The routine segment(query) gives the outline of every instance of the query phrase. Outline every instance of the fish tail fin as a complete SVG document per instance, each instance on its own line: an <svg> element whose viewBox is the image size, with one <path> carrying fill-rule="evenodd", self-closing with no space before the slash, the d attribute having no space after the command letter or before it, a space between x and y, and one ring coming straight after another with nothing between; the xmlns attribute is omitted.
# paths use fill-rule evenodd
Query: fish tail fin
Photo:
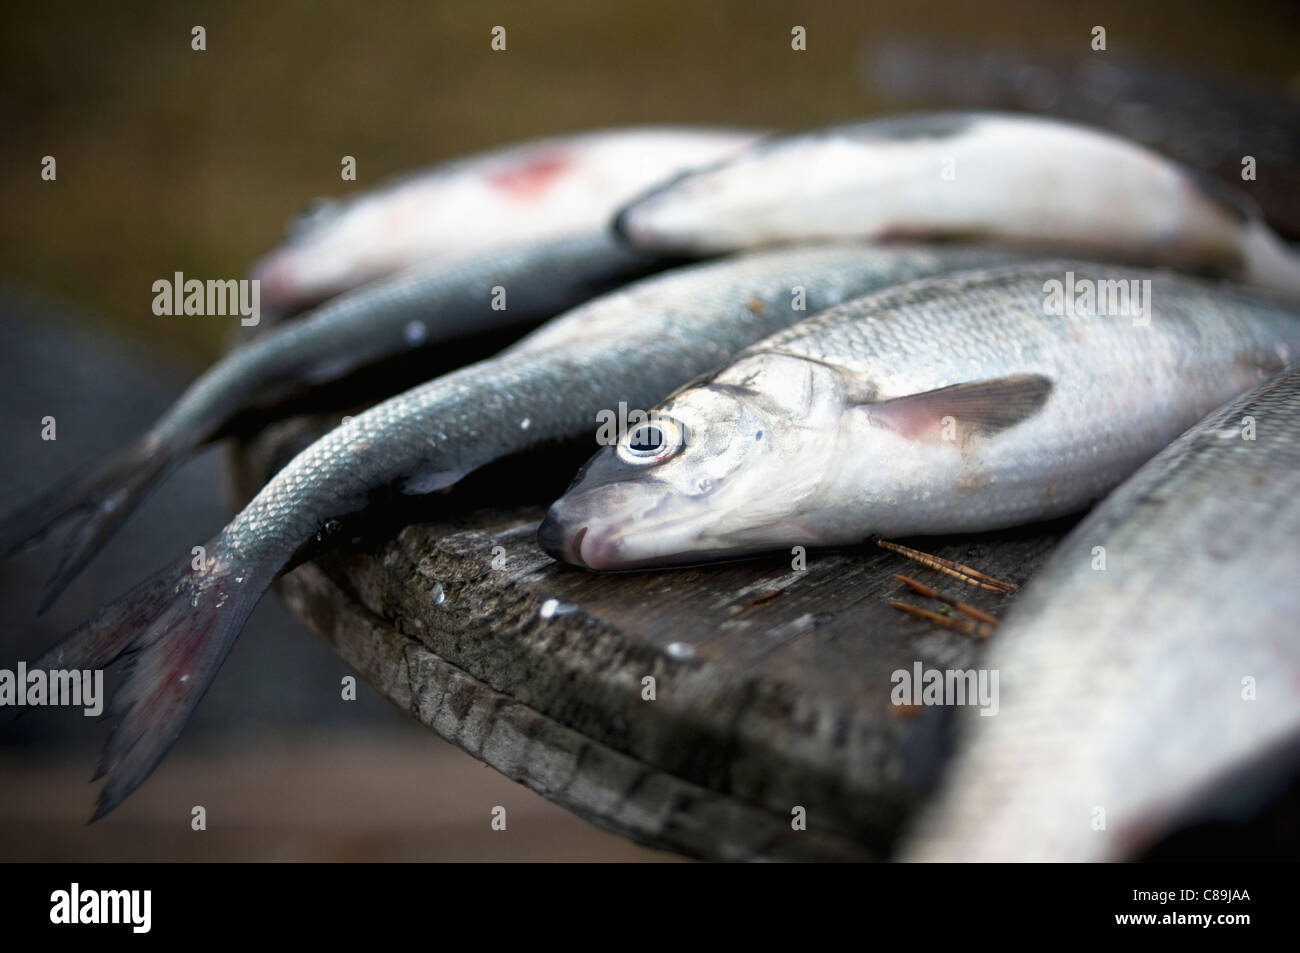
<svg viewBox="0 0 1300 953"><path fill-rule="evenodd" d="M202 569L195 569L188 558L159 572L107 607L32 665L44 669L99 669L126 655L128 661L125 676L111 703L111 713L116 722L93 778L107 777L91 821L106 815L147 779L177 738L223 662L251 612L275 576L275 571L259 571L210 557Z"/></svg>
<svg viewBox="0 0 1300 953"><path fill-rule="evenodd" d="M1292 302L1300 302L1300 254L1293 250L1261 219L1256 219L1247 224L1242 241L1242 252L1244 276L1249 282L1282 295Z"/></svg>
<svg viewBox="0 0 1300 953"><path fill-rule="evenodd" d="M122 448L101 465L52 488L34 502L0 521L0 556L7 557L40 540L53 530L66 527L68 534L62 545L59 564L47 584L39 611L46 611L150 490L161 473L174 463L178 454L152 430Z"/></svg>

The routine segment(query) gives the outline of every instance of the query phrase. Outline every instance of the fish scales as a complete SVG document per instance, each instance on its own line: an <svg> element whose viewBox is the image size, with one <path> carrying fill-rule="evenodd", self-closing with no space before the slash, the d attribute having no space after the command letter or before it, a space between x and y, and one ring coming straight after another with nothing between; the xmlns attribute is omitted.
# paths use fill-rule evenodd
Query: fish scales
<svg viewBox="0 0 1300 953"><path fill-rule="evenodd" d="M732 250L808 240L855 237L984 240L1021 243L1034 250L1215 272L1253 283L1279 297L1300 301L1300 258L1265 224L1250 198L1128 140L1082 125L1029 115L962 112L907 115L846 124L765 140L728 159L683 174L635 199L617 217L616 226L632 244L646 249Z"/></svg>
<svg viewBox="0 0 1300 953"><path fill-rule="evenodd" d="M228 538L251 556L258 552L253 540L275 541L241 524L282 526L291 540L306 539L335 512L311 505L313 488L326 487L330 501L352 498L361 503L374 487L403 483L436 490L495 458L553 439L576 436L595 427L595 413L624 401L631 407L651 405L678 383L711 370L747 344L875 285L988 258L983 251L867 250L865 246L847 246L767 252L720 263L683 268L661 278L647 280L573 310L492 359L454 372L383 403L320 438L248 505ZM792 310L792 290L805 288L804 309ZM580 401L563 399L571 391L581 392ZM525 416L531 421L525 432L519 424Z"/></svg>
<svg viewBox="0 0 1300 953"><path fill-rule="evenodd" d="M1070 58L1009 48L974 47L890 39L864 49L861 61L864 77L885 98L924 104L1020 110L1051 115L1104 127L1250 191L1276 226L1293 238L1300 236L1300 105L1280 84L1244 83L1221 76L1210 78L1144 57L1130 60L1087 52ZM1243 185L1242 162L1247 153L1258 161L1258 177Z"/></svg>
<svg viewBox="0 0 1300 953"><path fill-rule="evenodd" d="M1291 312L1232 290L1166 273L1069 260L1023 264L921 280L840 305L756 344L718 373L675 394L653 411L668 432L689 434L689 439L666 439L662 458L633 449L628 439L598 452L542 525L543 547L559 557L595 569L620 569L688 562L800 545L850 545L869 537L985 531L1070 513L1098 499L1208 411L1300 353L1300 320ZM1099 315L1096 307L1058 316L1048 308L1048 282L1100 285L1115 280L1149 282L1149 314Z"/></svg>
<svg viewBox="0 0 1300 953"><path fill-rule="evenodd" d="M1291 314L1265 306L1234 307L1234 298L1167 276L1155 276L1150 292L1155 311L1150 324L1137 324L1130 316L1044 316L1043 281L1051 267L1034 266L1028 273L1015 267L995 276L933 282L885 295L871 303L869 311L890 317L876 321L856 305L841 306L765 342L751 352L817 360L871 385L876 401L1011 373L1046 375L1053 390L1042 410L1006 434L988 442L988 454L975 454L964 469L971 475L985 468L997 482L989 494L930 499L924 515L913 513L878 527L881 534L966 531L1032 520L1060 512L1056 501L1042 498L1044 481L1054 486L1058 497L1085 501L1105 491L1226 396L1257 381L1262 367L1275 367L1281 359L1276 345L1288 339L1293 353L1300 353L1300 337ZM1074 273L1097 283L1116 273L1110 268L1062 263L1055 274ZM913 502L941 487L935 481L913 481L894 490ZM1176 412L1136 420L1127 410L1143 402Z"/></svg>
<svg viewBox="0 0 1300 953"><path fill-rule="evenodd" d="M1133 857L1190 813L1225 809L1208 798L1218 783L1230 778L1234 798L1247 800L1260 762L1300 734L1300 587L1300 500L1294 482L1300 467L1300 369L1292 368L1233 401L1192 428L1115 491L1067 536L1023 593L997 634L984 665L1000 672L1002 704L996 718L962 717L959 754L935 803L913 830L903 856L926 860L1113 860Z"/></svg>
<svg viewBox="0 0 1300 953"><path fill-rule="evenodd" d="M256 402L269 402L302 387L337 378L349 371L425 345L449 341L496 328L527 325L574 306L610 284L651 270L651 260L619 246L604 230L551 239L544 245L523 244L490 251L446 265L417 266L389 279L340 296L303 317L256 338L231 353L190 388L157 429L169 434L194 431L211 433L214 420L223 420ZM492 309L492 289L499 285L510 294L505 308Z"/></svg>

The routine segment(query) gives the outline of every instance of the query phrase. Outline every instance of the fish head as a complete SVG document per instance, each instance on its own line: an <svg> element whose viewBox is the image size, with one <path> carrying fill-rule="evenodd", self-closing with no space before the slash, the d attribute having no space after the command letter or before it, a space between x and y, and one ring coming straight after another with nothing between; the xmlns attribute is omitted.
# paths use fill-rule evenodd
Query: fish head
<svg viewBox="0 0 1300 953"><path fill-rule="evenodd" d="M615 218L615 228L631 245L649 250L669 252L714 253L801 241L850 237L870 230L872 193L862 188L863 160L860 148L850 140L835 137L797 136L763 142L731 158L681 174L629 203ZM845 197L854 204L851 228L847 232L839 223L846 220Z"/></svg>
<svg viewBox="0 0 1300 953"><path fill-rule="evenodd" d="M822 376L825 367L798 361L793 374L778 374L771 360L762 357L736 364L711 380L688 386L588 461L564 495L551 506L539 531L539 545L557 559L593 570L623 570L685 564L738 556L779 546L799 534L797 523L802 506L816 491L832 441L821 440L827 422L808 376ZM765 387L755 375L771 374L777 387Z"/></svg>

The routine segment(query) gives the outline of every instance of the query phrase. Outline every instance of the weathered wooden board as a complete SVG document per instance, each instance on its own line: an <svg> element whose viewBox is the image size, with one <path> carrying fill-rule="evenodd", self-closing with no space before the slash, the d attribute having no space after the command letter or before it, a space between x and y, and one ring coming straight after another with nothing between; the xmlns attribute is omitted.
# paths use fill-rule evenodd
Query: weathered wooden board
<svg viewBox="0 0 1300 953"><path fill-rule="evenodd" d="M534 536L547 496L532 503L488 506L472 494L462 503L452 495L434 520L407 525L374 543L326 555L284 577L279 588L290 606L385 695L448 740L545 796L608 829L647 844L700 857L724 859L885 858L907 813L923 797L946 753L944 710L900 707L891 703L891 672L914 667L968 668L978 663L983 643L892 610L890 598L924 604L891 577L900 570L996 615L1011 599L976 590L871 545L843 552L810 552L804 570L794 569L790 555L749 562L661 572L599 575L558 564L538 550ZM970 539L921 540L926 550L1023 583L1066 528L1054 524ZM235 454L237 491L243 499L323 422L304 418L271 427ZM806 831L792 826L797 807L806 811Z"/></svg>

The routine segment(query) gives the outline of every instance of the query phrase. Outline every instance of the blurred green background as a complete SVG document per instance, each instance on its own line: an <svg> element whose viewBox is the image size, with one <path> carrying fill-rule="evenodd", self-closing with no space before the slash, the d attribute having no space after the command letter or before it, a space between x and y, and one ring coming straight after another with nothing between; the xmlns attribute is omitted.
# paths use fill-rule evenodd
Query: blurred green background
<svg viewBox="0 0 1300 953"><path fill-rule="evenodd" d="M285 222L314 197L365 189L391 173L511 140L607 124L690 121L801 127L872 113L881 108L857 77L862 44L896 34L1078 54L1096 23L1107 27L1110 56L1151 57L1210 71L1290 81L1296 74L1300 3L1165 3L923 2L740 2L552 0L514 3L306 2L181 3L138 0L125 4L43 2L10 6L0 41L1 112L6 142L0 179L4 254L0 279L80 304L146 345L196 367L215 359L229 329L227 321L153 317L151 283L178 270L200 277L236 276L282 235ZM358 157L358 181L340 182L338 161L345 153ZM499 23L508 29L508 52L490 51L490 29ZM57 182L39 179L40 159L49 153L58 159ZM207 52L192 52L189 32L196 23L207 29ZM790 27L807 27L808 51L790 51Z"/></svg>

